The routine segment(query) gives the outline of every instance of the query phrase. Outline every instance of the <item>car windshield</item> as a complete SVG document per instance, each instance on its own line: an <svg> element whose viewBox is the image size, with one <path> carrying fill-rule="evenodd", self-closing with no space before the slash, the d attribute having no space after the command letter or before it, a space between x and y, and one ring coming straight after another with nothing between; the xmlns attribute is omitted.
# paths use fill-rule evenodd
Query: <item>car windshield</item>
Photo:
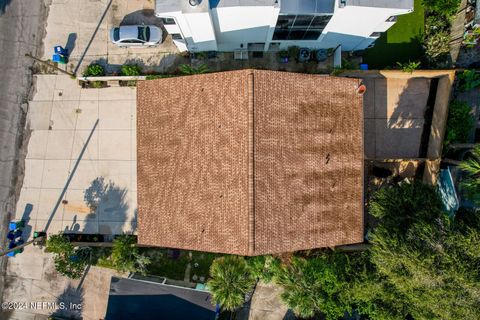
<svg viewBox="0 0 480 320"><path fill-rule="evenodd" d="M118 41L120 38L120 29L118 28L114 28L113 33L113 35L114 41Z"/></svg>
<svg viewBox="0 0 480 320"><path fill-rule="evenodd" d="M149 41L150 37L150 29L147 25L147 27L138 27L138 39L142 40L143 41Z"/></svg>

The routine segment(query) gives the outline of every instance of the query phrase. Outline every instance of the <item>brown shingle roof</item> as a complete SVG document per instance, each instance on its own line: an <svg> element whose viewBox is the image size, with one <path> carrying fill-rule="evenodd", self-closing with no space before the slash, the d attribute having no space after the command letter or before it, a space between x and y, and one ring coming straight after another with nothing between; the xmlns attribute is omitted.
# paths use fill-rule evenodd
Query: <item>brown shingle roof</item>
<svg viewBox="0 0 480 320"><path fill-rule="evenodd" d="M243 70L140 82L137 89L138 233L139 244L245 255L253 255L283 252L361 242L363 238L363 131L362 97L355 92L360 80L353 79L257 70Z"/></svg>

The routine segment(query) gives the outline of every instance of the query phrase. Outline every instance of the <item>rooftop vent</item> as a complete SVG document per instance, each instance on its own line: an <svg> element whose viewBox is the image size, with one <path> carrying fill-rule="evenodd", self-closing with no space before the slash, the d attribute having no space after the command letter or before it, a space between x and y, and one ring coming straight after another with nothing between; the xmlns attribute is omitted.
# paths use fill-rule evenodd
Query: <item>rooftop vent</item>
<svg viewBox="0 0 480 320"><path fill-rule="evenodd" d="M189 0L189 4L193 7L194 7L198 5L198 0Z"/></svg>

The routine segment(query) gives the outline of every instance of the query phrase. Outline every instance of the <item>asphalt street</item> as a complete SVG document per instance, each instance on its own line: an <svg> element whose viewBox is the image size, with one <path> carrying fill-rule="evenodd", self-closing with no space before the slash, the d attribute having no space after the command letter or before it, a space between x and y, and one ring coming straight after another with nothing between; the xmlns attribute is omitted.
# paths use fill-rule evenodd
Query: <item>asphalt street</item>
<svg viewBox="0 0 480 320"><path fill-rule="evenodd" d="M40 57L42 53L42 40L44 35L45 23L48 12L48 2L41 0L36 1L26 0L0 0L0 7L0 112L0 239L0 243L4 246L5 233L10 214L14 213L16 201L22 180L24 151L25 139L24 125L28 99L33 92L32 87L32 70L33 61L25 56L26 52ZM1 257L0 262L0 273L3 277L6 266L6 258ZM3 281L0 281L0 292L3 292Z"/></svg>

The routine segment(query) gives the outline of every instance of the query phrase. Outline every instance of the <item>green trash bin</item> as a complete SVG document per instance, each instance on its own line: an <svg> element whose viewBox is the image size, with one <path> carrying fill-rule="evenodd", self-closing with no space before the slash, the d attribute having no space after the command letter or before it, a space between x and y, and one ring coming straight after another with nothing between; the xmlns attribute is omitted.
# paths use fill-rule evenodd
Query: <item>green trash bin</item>
<svg viewBox="0 0 480 320"><path fill-rule="evenodd" d="M18 221L16 223L16 227L17 229L24 228L25 226L25 221L23 220Z"/></svg>

